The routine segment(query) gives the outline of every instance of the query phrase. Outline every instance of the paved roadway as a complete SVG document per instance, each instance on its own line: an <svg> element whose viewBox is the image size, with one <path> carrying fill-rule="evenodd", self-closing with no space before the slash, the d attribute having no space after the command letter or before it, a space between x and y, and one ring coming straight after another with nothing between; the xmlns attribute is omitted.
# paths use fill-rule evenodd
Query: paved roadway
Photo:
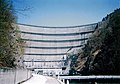
<svg viewBox="0 0 120 84"><path fill-rule="evenodd" d="M51 77L45 76L34 74L32 75L34 76L27 81L21 84L65 84L60 82L56 79Z"/></svg>

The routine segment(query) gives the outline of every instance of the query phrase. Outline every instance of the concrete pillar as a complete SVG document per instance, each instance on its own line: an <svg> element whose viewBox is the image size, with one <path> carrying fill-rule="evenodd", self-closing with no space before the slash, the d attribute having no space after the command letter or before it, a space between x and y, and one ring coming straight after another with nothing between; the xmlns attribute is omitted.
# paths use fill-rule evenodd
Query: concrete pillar
<svg viewBox="0 0 120 84"><path fill-rule="evenodd" d="M67 80L67 84L69 84L69 80Z"/></svg>
<svg viewBox="0 0 120 84"><path fill-rule="evenodd" d="M62 82L65 83L65 79L63 79Z"/></svg>

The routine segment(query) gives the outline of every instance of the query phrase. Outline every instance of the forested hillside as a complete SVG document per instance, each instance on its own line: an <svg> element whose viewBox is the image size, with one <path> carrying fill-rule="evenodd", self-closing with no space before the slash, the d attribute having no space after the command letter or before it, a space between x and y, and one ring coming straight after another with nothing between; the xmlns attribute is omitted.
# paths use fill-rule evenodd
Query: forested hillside
<svg viewBox="0 0 120 84"><path fill-rule="evenodd" d="M74 63L71 64L71 69L70 74L73 74L73 72L79 74L84 75L88 75L93 74L100 75L119 74L120 74L120 9L117 9L112 13L108 15L104 18L103 17L102 24L99 26L97 26L96 30L93 34L89 39L87 43L84 48L81 49L77 58L72 60Z"/></svg>

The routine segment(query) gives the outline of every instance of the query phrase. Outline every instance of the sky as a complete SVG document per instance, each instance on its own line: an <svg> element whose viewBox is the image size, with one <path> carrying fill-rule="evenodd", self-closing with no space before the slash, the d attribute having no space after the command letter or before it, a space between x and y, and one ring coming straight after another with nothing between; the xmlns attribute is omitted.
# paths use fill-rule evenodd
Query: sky
<svg viewBox="0 0 120 84"><path fill-rule="evenodd" d="M120 8L120 0L14 0L13 5L14 3L14 8L16 11L16 12L18 23L29 24L33 25L48 26L72 26L88 24L95 23L101 21L103 17L104 17L108 14L112 12L117 8ZM21 11L24 9L25 9L25 11Z"/></svg>

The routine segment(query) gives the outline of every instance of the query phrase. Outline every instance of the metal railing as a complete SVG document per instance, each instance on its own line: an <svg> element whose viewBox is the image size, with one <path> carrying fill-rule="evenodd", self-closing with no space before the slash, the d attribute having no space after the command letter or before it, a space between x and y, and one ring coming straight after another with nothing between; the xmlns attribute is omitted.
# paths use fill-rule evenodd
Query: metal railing
<svg viewBox="0 0 120 84"><path fill-rule="evenodd" d="M100 84L98 83L103 84L107 83L105 84L111 83L112 84L112 83L116 84L120 84L120 76L118 75L100 75L96 76L92 75L93 76L61 76L60 75L59 80L63 80L61 81L66 82L64 81L69 82L66 84L70 84L68 83L71 82L75 81L73 82L77 81L76 82L75 84L79 84L77 83L82 84L80 83L87 82L85 83L92 84L90 83L94 84L98 84L96 83Z"/></svg>

